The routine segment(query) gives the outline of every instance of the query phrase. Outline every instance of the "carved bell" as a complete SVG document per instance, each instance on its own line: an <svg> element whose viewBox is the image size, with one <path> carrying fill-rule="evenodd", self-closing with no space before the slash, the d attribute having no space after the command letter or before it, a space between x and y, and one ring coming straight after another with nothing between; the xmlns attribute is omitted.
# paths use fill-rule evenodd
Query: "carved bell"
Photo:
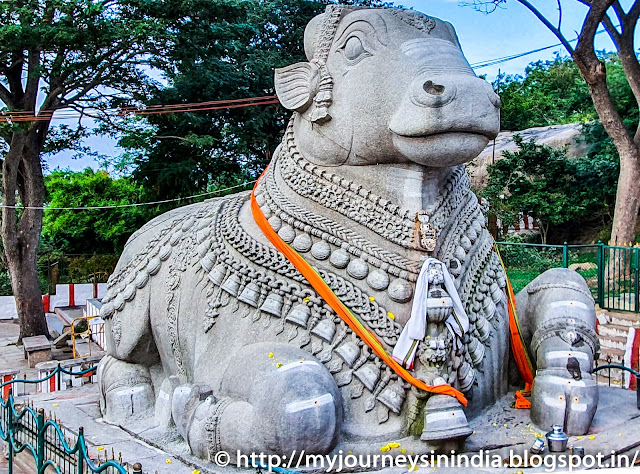
<svg viewBox="0 0 640 474"><path fill-rule="evenodd" d="M284 302L282 295L275 293L270 293L267 297L264 302L260 308L260 312L261 311L276 317L282 317L282 309Z"/></svg>
<svg viewBox="0 0 640 474"><path fill-rule="evenodd" d="M453 397L446 395L432 395L428 400L425 409L425 420L424 429L421 436L421 440L429 442L435 441L454 440L461 440L467 438L473 431L468 424L465 414L460 403Z"/></svg>
<svg viewBox="0 0 640 474"><path fill-rule="evenodd" d="M307 322L311 315L311 311L309 307L303 304L298 305L294 306L285 319L286 321L306 329L307 325Z"/></svg>
<svg viewBox="0 0 640 474"><path fill-rule="evenodd" d="M497 309L495 304L492 298L488 296L484 298L483 303L483 308L487 319L490 320L494 317L495 314Z"/></svg>
<svg viewBox="0 0 640 474"><path fill-rule="evenodd" d="M223 283L220 288L232 296L237 296L240 288L241 282L239 277L236 273L232 273Z"/></svg>
<svg viewBox="0 0 640 474"><path fill-rule="evenodd" d="M404 389L400 383L396 382L388 386L378 395L377 400L379 401L387 407L392 411L397 414L401 413L402 405L406 396Z"/></svg>
<svg viewBox="0 0 640 474"><path fill-rule="evenodd" d="M354 374L363 384L369 391L373 392L380 375L380 372L378 368L371 364L365 364L354 372Z"/></svg>
<svg viewBox="0 0 640 474"><path fill-rule="evenodd" d="M360 354L360 348L354 341L350 341L337 347L335 351L344 361L351 368L355 362L358 358Z"/></svg>
<svg viewBox="0 0 640 474"><path fill-rule="evenodd" d="M485 347L476 337L471 337L471 339L468 347L469 353L471 357L473 365L477 366L481 363L484 358L485 352Z"/></svg>
<svg viewBox="0 0 640 474"><path fill-rule="evenodd" d="M331 320L327 319L323 319L311 330L311 334L312 334L320 338L329 343L331 343L335 334L336 330L335 324Z"/></svg>
<svg viewBox="0 0 640 474"><path fill-rule="evenodd" d="M255 282L250 282L242 291L238 297L238 300L249 305L253 307L257 307L260 296L260 289Z"/></svg>
<svg viewBox="0 0 640 474"><path fill-rule="evenodd" d="M476 327L478 332L478 339L484 343L489 337L491 333L491 326L487 319L479 315L478 318Z"/></svg>
<svg viewBox="0 0 640 474"><path fill-rule="evenodd" d="M212 269L215 263L215 256L211 253L207 253L200 261L200 263L203 269L208 272Z"/></svg>
<svg viewBox="0 0 640 474"><path fill-rule="evenodd" d="M209 274L208 276L211 282L218 286L220 286L226 274L226 267L222 264L218 264Z"/></svg>
<svg viewBox="0 0 640 474"><path fill-rule="evenodd" d="M475 380L475 371L468 362L464 361L461 366L458 370L457 376L459 383L461 392L466 392L470 389L473 384Z"/></svg>

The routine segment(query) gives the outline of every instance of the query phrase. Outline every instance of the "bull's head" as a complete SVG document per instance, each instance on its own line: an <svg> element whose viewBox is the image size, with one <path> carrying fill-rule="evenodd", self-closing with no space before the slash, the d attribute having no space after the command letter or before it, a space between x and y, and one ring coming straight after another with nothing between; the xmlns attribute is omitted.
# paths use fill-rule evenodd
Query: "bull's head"
<svg viewBox="0 0 640 474"><path fill-rule="evenodd" d="M309 61L276 70L275 81L278 97L284 106L298 112L294 124L298 148L307 159L320 165L364 165L378 163L415 163L430 167L447 167L467 162L476 156L499 131L499 99L487 82L476 77L462 53L452 24L410 10L396 9L357 9L331 5L325 13L317 16L308 25L305 32L305 51Z"/></svg>

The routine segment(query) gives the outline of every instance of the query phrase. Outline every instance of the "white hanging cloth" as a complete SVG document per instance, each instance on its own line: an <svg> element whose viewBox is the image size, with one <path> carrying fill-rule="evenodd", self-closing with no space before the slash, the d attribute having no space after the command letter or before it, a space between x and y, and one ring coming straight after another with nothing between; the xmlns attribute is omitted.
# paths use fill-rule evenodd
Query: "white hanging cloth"
<svg viewBox="0 0 640 474"><path fill-rule="evenodd" d="M404 327L392 353L392 357L399 363L410 370L413 368L415 355L419 342L425 338L427 319L427 303L429 287L428 276L429 265L440 263L443 270L444 286L453 302L453 312L447 319L445 323L454 340L454 347L458 348L461 343L461 337L469 330L469 320L451 276L445 264L434 257L430 257L424 262L417 279L410 318Z"/></svg>

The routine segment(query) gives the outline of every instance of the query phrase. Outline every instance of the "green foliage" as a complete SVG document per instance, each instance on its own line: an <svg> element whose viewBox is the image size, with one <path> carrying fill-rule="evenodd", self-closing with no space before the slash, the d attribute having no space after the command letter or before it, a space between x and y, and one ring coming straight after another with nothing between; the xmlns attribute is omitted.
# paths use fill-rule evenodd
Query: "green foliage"
<svg viewBox="0 0 640 474"><path fill-rule="evenodd" d="M561 250L551 247L543 247L520 245L512 245L506 244L498 246L506 268L517 268L521 270L527 270L539 274L551 268L562 266L562 254ZM525 243L523 238L517 235L512 235L505 238L505 241L520 244Z"/></svg>
<svg viewBox="0 0 640 474"><path fill-rule="evenodd" d="M506 224L512 223L518 212L525 212L539 220L543 242L545 244L550 227L571 223L575 226L608 216L614 204L619 164L609 156L589 157L573 159L567 158L565 150L536 144L533 140L526 143L517 133L514 138L519 149L515 152L505 152L503 159L488 167L489 180L487 186L481 195L490 201L492 213Z"/></svg>
<svg viewBox="0 0 640 474"><path fill-rule="evenodd" d="M524 75L501 75L493 84L501 99L501 128L507 130L520 130L538 126L593 121L598 119L587 86L574 62L569 58L557 56L553 61L539 61L529 64ZM606 63L608 83L614 103L624 119L637 122L638 118L637 105L617 55L601 53L601 57Z"/></svg>
<svg viewBox="0 0 640 474"><path fill-rule="evenodd" d="M56 249L64 253L113 254L121 251L129 235L161 211L157 207L143 206L133 206L116 209L76 210L49 210L44 214L43 239ZM112 178L106 171L96 171L88 168L83 172L76 172L57 170L48 175L45 179L47 191L47 201L50 207L92 207L133 204L144 201L144 194L140 185L136 184L128 177Z"/></svg>
<svg viewBox="0 0 640 474"><path fill-rule="evenodd" d="M168 50L163 68L171 87L154 91L141 99L148 105L198 102L268 96L275 94L273 83L273 69L305 60L303 34L307 22L326 8L327 0L190 0L183 5L191 12L188 19L177 24L174 30L176 41ZM152 116L127 123L129 130L121 139L119 145L127 150L116 165L121 169L133 169L132 177L148 190L152 198L184 196L256 178L269 161L270 155L279 143L290 113L278 105L259 106ZM380 2L360 1L347 3L371 4Z"/></svg>
<svg viewBox="0 0 640 474"><path fill-rule="evenodd" d="M82 283L105 282L113 271L118 261L119 255L93 255L89 256L71 256L66 258L66 265L64 277L60 279L60 283Z"/></svg>

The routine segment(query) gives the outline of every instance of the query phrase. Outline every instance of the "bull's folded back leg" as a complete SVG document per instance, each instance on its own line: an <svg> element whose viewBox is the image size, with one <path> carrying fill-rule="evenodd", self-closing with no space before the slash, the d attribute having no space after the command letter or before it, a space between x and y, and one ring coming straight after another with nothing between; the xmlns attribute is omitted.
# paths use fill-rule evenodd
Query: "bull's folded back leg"
<svg viewBox="0 0 640 474"><path fill-rule="evenodd" d="M549 428L555 424L563 425L565 432L571 435L585 434L589 428L597 407L598 399L598 390L591 373L594 361L599 351L599 342L595 332L596 320L594 300L584 279L574 271L563 269L552 269L537 277L517 295L517 307L525 339L529 341L529 353L537 370L533 385L531 415L533 422L542 428Z"/></svg>
<svg viewBox="0 0 640 474"><path fill-rule="evenodd" d="M328 370L310 354L303 350L284 344L272 344L258 343L243 348L231 359L219 390L199 401L195 408L191 404L187 431L186 436L193 453L206 459L212 459L218 451L225 451L231 454L233 460L238 450L244 454L259 453L284 453L288 455L295 451L322 454L330 452L337 444L342 424L342 402L339 390ZM276 353L278 357L263 357L270 352Z"/></svg>

